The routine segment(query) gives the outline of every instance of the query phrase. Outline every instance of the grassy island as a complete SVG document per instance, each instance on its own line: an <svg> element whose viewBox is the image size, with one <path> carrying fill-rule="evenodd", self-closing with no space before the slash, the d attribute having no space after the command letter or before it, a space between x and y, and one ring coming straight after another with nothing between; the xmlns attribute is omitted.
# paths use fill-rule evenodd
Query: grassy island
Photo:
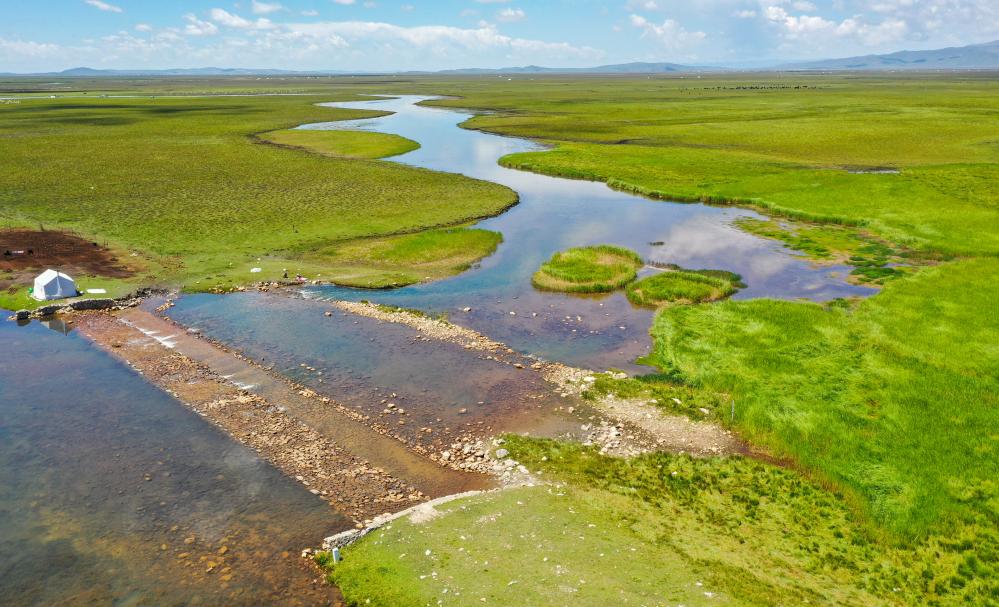
<svg viewBox="0 0 999 607"><path fill-rule="evenodd" d="M635 253L625 248L608 245L597 245L588 247L573 248L557 253L533 275L532 284L538 289L575 293L598 293L609 292L622 287L635 279L637 270L643 266L643 260Z"/></svg>
<svg viewBox="0 0 999 607"><path fill-rule="evenodd" d="M628 300L637 305L657 307L672 304L693 304L714 301L725 298L736 292L741 284L739 276L729 272L708 270L688 270L677 268L644 278L629 285L627 291Z"/></svg>

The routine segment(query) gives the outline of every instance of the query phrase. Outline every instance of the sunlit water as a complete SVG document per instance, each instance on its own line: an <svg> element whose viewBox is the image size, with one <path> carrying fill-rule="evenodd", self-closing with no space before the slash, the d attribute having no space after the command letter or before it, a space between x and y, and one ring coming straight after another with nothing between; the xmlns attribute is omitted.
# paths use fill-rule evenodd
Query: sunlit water
<svg viewBox="0 0 999 607"><path fill-rule="evenodd" d="M129 370L57 322L19 327L11 322L0 322L4 361L0 366L0 605L197 605L320 604L328 601L331 589L312 585L315 574L304 568L298 552L351 522L333 513L327 504Z"/></svg>
<svg viewBox="0 0 999 607"><path fill-rule="evenodd" d="M457 125L469 117L467 113L417 106L422 97L409 97L334 104L330 106L390 111L395 113L381 118L304 125L300 129L357 129L399 134L422 144L420 149L392 159L398 162L441 171L453 172L506 185L519 193L519 205L476 226L502 233L504 241L496 252L472 269L450 279L383 292L330 286L305 289L306 298L366 300L448 314L454 322L474 328L523 352L584 367L638 369L631 361L647 352L653 311L632 306L621 293L599 296L581 296L539 292L530 285L531 274L554 252L575 246L607 243L630 247L651 262L679 264L684 267L722 269L739 273L748 285L735 299L766 297L823 301L846 296L868 295L874 290L846 283L849 267L817 267L786 250L781 244L750 235L732 226L735 218L759 216L744 209L655 201L613 190L601 183L561 179L503 168L496 161L505 154L542 149L530 141L462 129ZM179 303L177 315L188 305L197 306L199 314L185 314L186 323L215 317L215 324L227 324L235 334L245 321L243 315L231 313L231 295ZM290 343L313 331L314 316L307 314L287 320L283 339ZM363 339L346 346L357 356L356 373L365 373L366 347Z"/></svg>

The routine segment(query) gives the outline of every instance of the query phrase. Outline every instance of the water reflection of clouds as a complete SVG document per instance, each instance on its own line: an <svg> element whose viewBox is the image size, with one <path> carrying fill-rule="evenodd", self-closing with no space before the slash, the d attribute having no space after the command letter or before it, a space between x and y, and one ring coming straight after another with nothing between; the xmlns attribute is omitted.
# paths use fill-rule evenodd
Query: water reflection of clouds
<svg viewBox="0 0 999 607"><path fill-rule="evenodd" d="M655 248L650 256L653 261L664 263L677 263L682 265L696 261L701 262L720 258L729 259L744 259L764 249L765 245L759 240L743 234L728 225L718 221L718 217L711 214L699 214L681 222L670 226L661 239L664 244Z"/></svg>

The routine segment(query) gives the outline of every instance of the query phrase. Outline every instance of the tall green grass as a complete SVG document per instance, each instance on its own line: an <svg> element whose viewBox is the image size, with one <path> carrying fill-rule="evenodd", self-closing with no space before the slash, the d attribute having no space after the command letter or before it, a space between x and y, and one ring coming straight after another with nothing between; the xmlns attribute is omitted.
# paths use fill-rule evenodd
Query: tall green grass
<svg viewBox="0 0 999 607"><path fill-rule="evenodd" d="M551 483L487 494L436 506L437 517L420 522L401 518L345 550L343 562L325 565L352 605L384 606L482 604L555 605L661 604L766 606L777 605L946 605L987 604L993 587L982 573L991 570L980 547L957 535L912 547L891 547L878 542L834 493L790 470L742 457L704 459L665 453L651 453L629 459L613 458L577 443L512 436L505 445L515 459Z"/></svg>
<svg viewBox="0 0 999 607"><path fill-rule="evenodd" d="M766 300L726 302L710 306L669 308L660 313L653 329L655 348L648 360L697 386L729 394L735 404L735 425L751 440L814 471L820 477L851 490L861 508L896 537L911 539L944 532L956 521L980 522L983 531L994 531L999 522L999 440L994 430L999 422L999 314L995 302L999 296L999 261L983 258L923 270L915 277L896 280L885 291L853 308Z"/></svg>

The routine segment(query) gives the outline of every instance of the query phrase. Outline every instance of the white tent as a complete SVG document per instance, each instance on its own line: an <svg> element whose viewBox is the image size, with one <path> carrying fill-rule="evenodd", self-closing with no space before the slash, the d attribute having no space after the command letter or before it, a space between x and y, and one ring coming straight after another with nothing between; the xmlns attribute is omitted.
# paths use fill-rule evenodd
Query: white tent
<svg viewBox="0 0 999 607"><path fill-rule="evenodd" d="M34 287L31 295L36 299L41 300L51 300L77 296L77 290L75 282L67 275L52 269L48 269L34 279Z"/></svg>

